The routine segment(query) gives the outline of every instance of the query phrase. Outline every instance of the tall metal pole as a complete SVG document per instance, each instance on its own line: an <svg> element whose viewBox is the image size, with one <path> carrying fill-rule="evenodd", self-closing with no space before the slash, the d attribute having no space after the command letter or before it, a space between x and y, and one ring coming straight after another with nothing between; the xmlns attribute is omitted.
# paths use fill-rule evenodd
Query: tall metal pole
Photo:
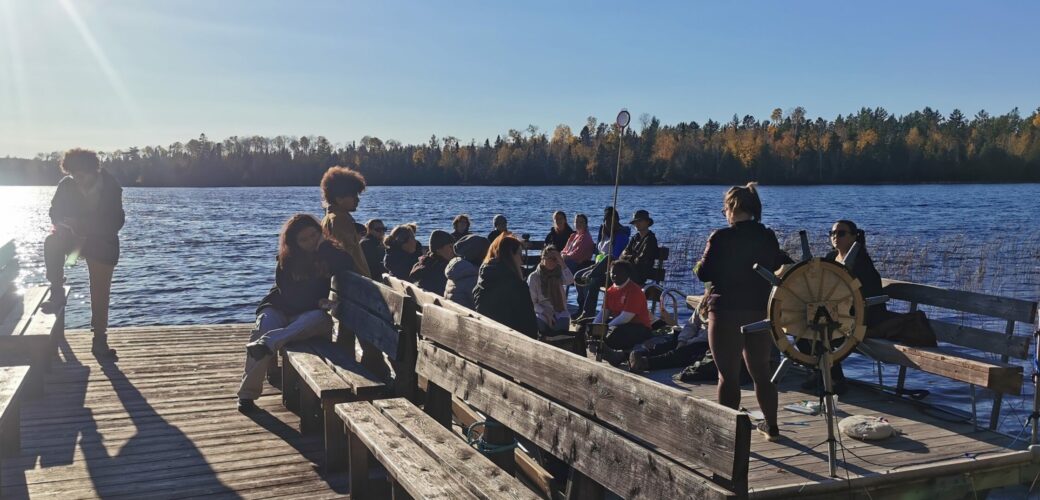
<svg viewBox="0 0 1040 500"><path fill-rule="evenodd" d="M620 219L617 210L617 202L620 178L620 164L622 156L622 150L625 131L630 121L630 115L627 109L622 109L617 116L616 123L619 128L619 133L618 156L616 167L613 197L611 208L612 212L610 220L610 228L609 237L606 254L606 275L605 284L609 283L609 275L614 245L615 227L614 218ZM606 333L603 331L603 338L600 339L599 349L597 349L597 359L600 359L602 351ZM605 311L606 307L607 296L604 292L601 305L601 311Z"/></svg>

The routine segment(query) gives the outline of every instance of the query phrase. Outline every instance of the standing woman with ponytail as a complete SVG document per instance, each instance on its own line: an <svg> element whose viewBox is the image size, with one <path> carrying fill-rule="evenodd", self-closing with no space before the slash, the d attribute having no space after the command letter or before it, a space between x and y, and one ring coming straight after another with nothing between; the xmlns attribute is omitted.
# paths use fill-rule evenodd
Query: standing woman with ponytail
<svg viewBox="0 0 1040 500"><path fill-rule="evenodd" d="M770 379L773 342L771 336L765 332L742 334L739 327L764 319L771 286L752 269L755 264L775 272L783 264L792 261L780 249L775 233L761 223L762 207L755 182L744 186L731 188L725 193L722 211L730 226L711 233L702 258L693 269L700 281L712 284L712 293L715 297L708 306L709 314L708 329L709 345L719 372L717 395L719 404L735 409L740 405L740 371L742 357L754 382L756 397L765 419L757 428L772 442L779 438L777 419L778 396L776 387Z"/></svg>

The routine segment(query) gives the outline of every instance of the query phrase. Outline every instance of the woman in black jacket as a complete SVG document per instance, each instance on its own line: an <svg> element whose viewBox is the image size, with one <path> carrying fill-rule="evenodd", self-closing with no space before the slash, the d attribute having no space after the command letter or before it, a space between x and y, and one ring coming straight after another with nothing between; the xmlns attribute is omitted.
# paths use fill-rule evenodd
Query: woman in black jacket
<svg viewBox="0 0 1040 500"><path fill-rule="evenodd" d="M476 311L517 331L531 337L537 337L537 326L534 308L527 283L523 280L522 269L522 242L506 232L492 243L487 256L480 270L477 284L473 291L473 295Z"/></svg>
<svg viewBox="0 0 1040 500"><path fill-rule="evenodd" d="M323 239L321 224L312 215L296 214L285 223L280 234L278 260L275 275L275 285L258 307L256 324L246 348L248 353L244 372L238 393L238 409L244 413L256 409L254 400L260 396L264 377L275 354L288 343L332 332L332 321L327 311L334 311L336 304L329 299L332 276L355 269L350 255L340 250L330 241Z"/></svg>
<svg viewBox="0 0 1040 500"><path fill-rule="evenodd" d="M745 186L731 188L724 196L723 212L730 226L716 231L709 237L703 256L693 270L702 282L711 283L713 298L709 305L708 335L710 348L719 372L717 395L719 404L735 409L740 405L740 370L742 357L754 382L756 397L765 419L758 428L771 441L778 439L777 411L778 399L776 387L771 381L770 364L774 342L768 333L741 334L740 327L764 319L771 286L752 269L757 264L773 272L791 260L780 249L775 233L760 223L762 209L755 182Z"/></svg>
<svg viewBox="0 0 1040 500"><path fill-rule="evenodd" d="M552 245L558 249L565 248L569 238L575 231L568 223L565 212L561 211L556 211L553 215L553 226L544 241L546 246Z"/></svg>
<svg viewBox="0 0 1040 500"><path fill-rule="evenodd" d="M385 239L386 254L384 260L384 265L390 275L401 280L408 281L413 268L423 254L423 248L418 242L415 235L418 227L414 224L404 224L395 227Z"/></svg>
<svg viewBox="0 0 1040 500"><path fill-rule="evenodd" d="M52 233L44 240L44 254L46 275L51 287L49 300L42 305L44 313L56 313L66 303L63 266L68 256L77 253L86 260L90 282L91 328L93 333L92 354L103 360L117 360L116 351L108 346L107 333L112 275L120 257L119 230L124 226L125 216L122 204L122 188L110 174L100 168L100 162L95 152L74 148L66 153L61 163L61 170L67 174L59 183L53 197L49 214L53 225Z"/></svg>

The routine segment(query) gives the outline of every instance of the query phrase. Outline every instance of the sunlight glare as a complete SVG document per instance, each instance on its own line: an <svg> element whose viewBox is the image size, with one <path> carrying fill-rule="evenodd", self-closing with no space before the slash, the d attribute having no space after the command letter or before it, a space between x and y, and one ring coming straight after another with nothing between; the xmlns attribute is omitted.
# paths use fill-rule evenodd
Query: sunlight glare
<svg viewBox="0 0 1040 500"><path fill-rule="evenodd" d="M130 93L123 83L118 73L113 66L74 5L70 0L58 0L60 4L79 33L101 69L107 78L114 91L123 103L127 110L139 124L144 123L141 114Z"/></svg>
<svg viewBox="0 0 1040 500"><path fill-rule="evenodd" d="M0 17L3 21L3 29L6 33L9 65L9 72L12 76L14 91L13 99L21 120L27 121L29 117L28 95L19 37L16 24L14 7L11 0L0 0Z"/></svg>

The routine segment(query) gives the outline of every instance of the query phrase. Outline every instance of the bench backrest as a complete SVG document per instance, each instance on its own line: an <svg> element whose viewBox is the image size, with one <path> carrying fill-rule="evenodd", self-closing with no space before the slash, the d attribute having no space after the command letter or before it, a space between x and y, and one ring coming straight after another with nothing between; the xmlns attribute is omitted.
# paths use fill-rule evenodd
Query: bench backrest
<svg viewBox="0 0 1040 500"><path fill-rule="evenodd" d="M0 323L19 301L16 292L15 280L19 272L19 266L16 257L16 248L14 239L4 241L0 239Z"/></svg>
<svg viewBox="0 0 1040 500"><path fill-rule="evenodd" d="M930 323L938 339L943 342L1013 358L1028 359L1031 336L1014 334L1016 322L1035 324L1037 317L1037 302L974 292L946 289L933 286L894 280L883 279L883 291L891 299L909 302L911 310L916 310L919 305L924 305L996 318L1006 321L1004 333L955 324L931 318Z"/></svg>
<svg viewBox="0 0 1040 500"><path fill-rule="evenodd" d="M536 341L495 322L462 314L432 304L422 306L421 337L417 373L431 383L462 399L574 467L594 481L624 497L647 493L652 488L654 497L726 497L746 492L751 425L749 416L684 392Z"/></svg>
<svg viewBox="0 0 1040 500"><path fill-rule="evenodd" d="M401 375L413 373L416 353L416 337L418 329L416 321L416 304L414 299L383 284L348 271L336 278L333 285L340 303L336 316L339 323L339 341L347 344L349 351L353 353L353 343L349 339L356 338L376 347L394 363L399 387L395 391L398 395L411 396L401 391L411 391L412 387L399 384L410 384L414 381L402 379Z"/></svg>

